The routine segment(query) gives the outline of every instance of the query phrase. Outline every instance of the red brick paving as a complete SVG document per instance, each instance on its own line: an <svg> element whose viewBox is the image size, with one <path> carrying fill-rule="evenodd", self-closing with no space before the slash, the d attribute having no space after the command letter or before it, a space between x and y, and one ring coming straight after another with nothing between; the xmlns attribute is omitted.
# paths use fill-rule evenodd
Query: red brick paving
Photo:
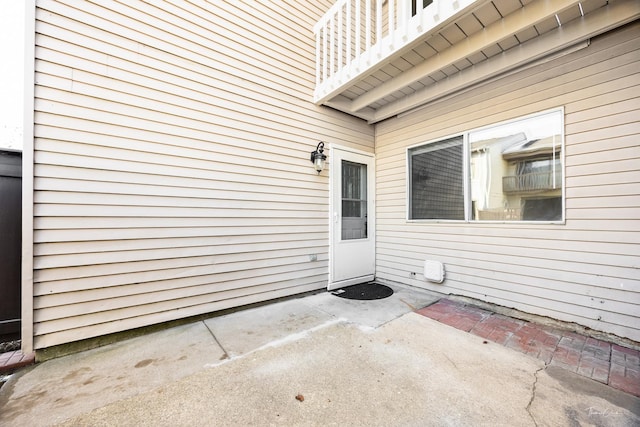
<svg viewBox="0 0 640 427"><path fill-rule="evenodd" d="M35 354L33 353L25 355L19 350L9 352L0 354L0 374L5 373L9 373L14 371L19 368L30 365L35 363Z"/></svg>
<svg viewBox="0 0 640 427"><path fill-rule="evenodd" d="M640 351L582 335L573 332L508 317L461 302L446 299L442 299L435 303L416 311L417 313L507 347L540 359L547 365L558 366L636 396L640 396Z"/></svg>
<svg viewBox="0 0 640 427"><path fill-rule="evenodd" d="M611 369L609 377L609 384L613 387L620 389L636 396L640 395L638 392L640 388L640 352L635 350L623 347L612 343L611 360Z"/></svg>

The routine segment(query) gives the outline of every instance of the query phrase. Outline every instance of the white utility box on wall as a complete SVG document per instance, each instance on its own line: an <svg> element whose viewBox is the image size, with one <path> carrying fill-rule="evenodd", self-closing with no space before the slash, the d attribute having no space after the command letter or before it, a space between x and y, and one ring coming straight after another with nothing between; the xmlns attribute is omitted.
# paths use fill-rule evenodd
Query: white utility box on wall
<svg viewBox="0 0 640 427"><path fill-rule="evenodd" d="M425 260L424 265L424 277L429 281L437 283L441 283L444 281L445 275L444 265L440 262L436 261Z"/></svg>

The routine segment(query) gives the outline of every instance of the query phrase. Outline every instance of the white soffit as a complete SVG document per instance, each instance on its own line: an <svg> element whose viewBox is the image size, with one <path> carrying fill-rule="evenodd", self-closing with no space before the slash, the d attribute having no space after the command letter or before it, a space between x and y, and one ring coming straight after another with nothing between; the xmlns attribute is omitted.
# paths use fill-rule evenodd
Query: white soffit
<svg viewBox="0 0 640 427"><path fill-rule="evenodd" d="M417 64L364 91L357 90L357 86L371 75L394 62L382 64L373 72L361 76L341 95L334 97L323 104L374 123L419 107L488 80L497 75L527 66L548 58L571 52L586 46L590 38L640 18L640 1L607 2L566 0L553 1L533 1L504 17L490 23L484 28ZM506 46L511 39L521 40L511 47L482 61L478 61L477 57L502 45ZM443 77L427 85L421 83L440 73ZM451 74L468 60L473 64ZM557 27L557 20L567 20L566 24ZM548 25L556 25L549 30ZM533 36L534 27L537 35Z"/></svg>

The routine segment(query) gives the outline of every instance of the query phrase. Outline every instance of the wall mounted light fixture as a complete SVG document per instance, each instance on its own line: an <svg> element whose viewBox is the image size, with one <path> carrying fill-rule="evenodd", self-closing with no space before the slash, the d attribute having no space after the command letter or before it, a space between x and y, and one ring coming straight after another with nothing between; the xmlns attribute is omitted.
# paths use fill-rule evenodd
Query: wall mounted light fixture
<svg viewBox="0 0 640 427"><path fill-rule="evenodd" d="M319 175L324 168L327 156L323 154L324 150L324 144L322 141L317 144L316 150L311 153L311 161L314 165L315 169Z"/></svg>

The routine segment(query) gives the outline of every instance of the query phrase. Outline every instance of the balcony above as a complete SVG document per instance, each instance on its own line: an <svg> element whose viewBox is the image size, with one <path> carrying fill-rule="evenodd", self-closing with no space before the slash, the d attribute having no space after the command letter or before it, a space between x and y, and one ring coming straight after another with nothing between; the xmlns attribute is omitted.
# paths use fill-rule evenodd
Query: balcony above
<svg viewBox="0 0 640 427"><path fill-rule="evenodd" d="M314 27L316 42L316 83L314 103L331 107L374 123L421 106L490 79L500 74L565 54L587 46L590 38L640 18L640 2L633 0L420 0L338 0Z"/></svg>
<svg viewBox="0 0 640 427"><path fill-rule="evenodd" d="M502 183L503 193L508 194L516 194L537 192L537 193L561 189L562 185L562 175L561 170L554 171L537 172L511 176L504 176L502 179Z"/></svg>

